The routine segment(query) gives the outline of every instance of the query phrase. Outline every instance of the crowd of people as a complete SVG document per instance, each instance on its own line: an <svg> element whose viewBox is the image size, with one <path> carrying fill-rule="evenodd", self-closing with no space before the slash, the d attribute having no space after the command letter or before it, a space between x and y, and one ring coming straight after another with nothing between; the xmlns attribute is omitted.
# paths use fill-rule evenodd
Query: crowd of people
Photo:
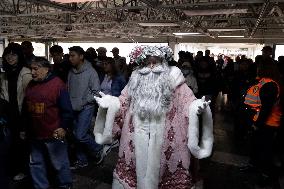
<svg viewBox="0 0 284 189"><path fill-rule="evenodd" d="M50 54L53 60L53 66L46 58L34 56L32 42L25 41L21 44L11 43L5 49L3 55L3 73L1 73L1 161L0 188L9 189L9 177L13 177L14 182L31 175L34 188L47 188L51 185L48 179L50 167L56 172L57 187L62 188L70 188L72 184L71 169L76 169L88 166L88 160L96 161L98 165L103 159L103 146L96 143L93 135L89 132L92 125L92 120L96 112L96 105L94 97L101 91L108 95L119 96L127 81L129 73L125 58L119 56L119 48L113 48L113 58L106 56L106 49L102 47L98 49L89 48L86 52L79 46L69 47L69 54L65 55L61 46L55 45L50 48ZM71 165L68 159L72 159ZM70 156L69 150L73 152ZM67 139L70 145L67 146Z"/></svg>
<svg viewBox="0 0 284 189"><path fill-rule="evenodd" d="M250 146L250 160L248 165L241 168L241 171L254 171L259 174L259 184L263 186L278 182L277 180L279 175L283 169L283 152L282 148L283 144L283 82L284 64L282 55L277 61L272 58L273 50L269 45L262 48L262 55L255 56L255 61L248 59L245 55L237 56L234 62L230 57L218 56L216 62L210 56L210 50L205 51L205 56L203 56L203 52L199 51L195 57L189 52L179 52L180 58L176 65L181 69L185 76L188 86L193 90L197 97L205 96L212 100L211 107L214 118L214 113L217 95L221 92L227 94L229 106L234 114L234 132L237 141L241 142L246 141Z"/></svg>
<svg viewBox="0 0 284 189"><path fill-rule="evenodd" d="M106 95L119 97L130 79L132 73L138 65L132 64L127 64L125 57L119 56L119 50L116 46L112 50L113 57L106 57L107 49L103 47L96 49L90 47L85 51L79 46L69 47L69 54L64 54L61 46L57 45L52 46L49 51L54 64L50 63L46 58L34 56L32 42L25 41L20 44L11 43L6 47L2 56L4 73L1 73L0 124L0 188L8 189L11 176L16 182L30 176L35 189L45 189L51 186L63 189L72 188L72 178L71 169L78 169L88 166L90 160L100 164L110 148L119 144L117 140L108 145L102 145L97 143L92 133L93 121L97 114L98 106L94 97L100 97L102 92ZM168 65L178 67L184 75L185 82L197 98L205 97L206 101L211 101L210 106L214 117L214 113L218 93L228 94L229 103L236 116L234 121L236 138L241 141L244 137L251 136L251 162L242 170L253 169L259 171L261 183L268 184L277 177L278 170L275 165L275 158L277 154L280 159L283 131L282 132L283 88L284 58L280 56L277 62L272 57L272 48L266 45L262 51L262 55L257 56L254 61L243 56L237 57L235 61L227 57L220 55L216 61L210 55L210 51L206 50L204 56L202 51L198 52L196 56L189 52L179 51L179 61L169 60ZM55 173L55 179L49 180L51 173Z"/></svg>

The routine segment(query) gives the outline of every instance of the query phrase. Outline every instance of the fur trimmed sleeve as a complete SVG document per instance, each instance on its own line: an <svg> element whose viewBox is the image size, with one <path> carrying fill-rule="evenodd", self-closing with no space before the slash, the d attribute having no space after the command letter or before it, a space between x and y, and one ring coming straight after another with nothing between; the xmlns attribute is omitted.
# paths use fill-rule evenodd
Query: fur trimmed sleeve
<svg viewBox="0 0 284 189"><path fill-rule="evenodd" d="M199 99L193 101L190 106L189 109L189 116L188 137L188 146L190 151L196 158L200 159L205 158L210 156L212 152L213 143L214 139L213 134L213 125L212 114L209 106L208 105L204 111L203 111L201 115L202 123L202 135L200 140L199 137L199 116L197 112L198 110L198 106L201 106L203 102Z"/></svg>
<svg viewBox="0 0 284 189"><path fill-rule="evenodd" d="M99 107L97 115L94 129L94 133L95 139L98 144L108 144L112 143L112 131L116 114L119 110L120 106L120 103L118 97L115 97L107 95L107 102L112 105L107 108L108 109L100 107Z"/></svg>
<svg viewBox="0 0 284 189"><path fill-rule="evenodd" d="M94 130L95 139L98 144L108 144L112 143L113 139L119 138L121 133L121 130L123 126L125 117L128 107L128 96L125 88L122 92L121 96L120 97L116 97L107 95L107 100L109 104L111 104L108 109L100 107L99 107L96 119Z"/></svg>

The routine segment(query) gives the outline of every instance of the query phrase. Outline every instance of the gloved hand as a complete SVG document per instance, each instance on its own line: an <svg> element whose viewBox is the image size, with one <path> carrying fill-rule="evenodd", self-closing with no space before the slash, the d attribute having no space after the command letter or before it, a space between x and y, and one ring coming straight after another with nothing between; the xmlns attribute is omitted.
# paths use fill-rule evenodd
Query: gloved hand
<svg viewBox="0 0 284 189"><path fill-rule="evenodd" d="M204 112L207 107L211 103L210 99L209 101L205 101L205 96L204 96L200 99L198 99L196 100L198 104L198 108L197 113L199 115L203 113L201 112Z"/></svg>
<svg viewBox="0 0 284 189"><path fill-rule="evenodd" d="M106 95L102 92L100 92L98 93L102 96L100 97L102 98L94 96L95 99L98 104L101 108L105 108L107 109L112 106L112 104L113 100L112 100L114 97L110 95Z"/></svg>

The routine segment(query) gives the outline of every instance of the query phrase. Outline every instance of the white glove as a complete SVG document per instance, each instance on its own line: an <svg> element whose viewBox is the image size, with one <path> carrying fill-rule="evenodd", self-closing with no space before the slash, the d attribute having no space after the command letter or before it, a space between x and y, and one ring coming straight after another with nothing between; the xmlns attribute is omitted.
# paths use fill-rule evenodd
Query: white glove
<svg viewBox="0 0 284 189"><path fill-rule="evenodd" d="M99 97L94 96L95 99L99 106L102 108L109 109L107 108L111 107L113 100L112 101L113 97L114 96L106 95L102 92L100 92L98 93L102 96L101 98Z"/></svg>
<svg viewBox="0 0 284 189"><path fill-rule="evenodd" d="M198 99L196 100L198 104L197 114L200 115L201 114L206 110L207 106L210 106L208 105L212 102L209 100L210 101L205 101L205 96L204 96L200 99Z"/></svg>

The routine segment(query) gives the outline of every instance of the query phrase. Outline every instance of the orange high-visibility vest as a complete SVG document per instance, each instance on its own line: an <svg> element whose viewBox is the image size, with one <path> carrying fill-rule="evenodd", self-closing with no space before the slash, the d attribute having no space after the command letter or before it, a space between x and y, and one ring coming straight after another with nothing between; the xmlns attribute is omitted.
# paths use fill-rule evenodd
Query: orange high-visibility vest
<svg viewBox="0 0 284 189"><path fill-rule="evenodd" d="M279 127L282 114L282 110L281 109L279 95L280 97L280 88L277 82L273 81L272 79L266 78L262 78L259 82L259 83L255 85L248 89L247 93L245 97L245 101L244 103L249 106L254 110L256 111L256 115L255 113L253 120L256 121L257 121L261 108L261 103L260 96L259 92L263 85L267 83L272 82L276 83L276 84L278 88L277 101L274 105L270 114L267 119L265 124L269 126L275 127Z"/></svg>

